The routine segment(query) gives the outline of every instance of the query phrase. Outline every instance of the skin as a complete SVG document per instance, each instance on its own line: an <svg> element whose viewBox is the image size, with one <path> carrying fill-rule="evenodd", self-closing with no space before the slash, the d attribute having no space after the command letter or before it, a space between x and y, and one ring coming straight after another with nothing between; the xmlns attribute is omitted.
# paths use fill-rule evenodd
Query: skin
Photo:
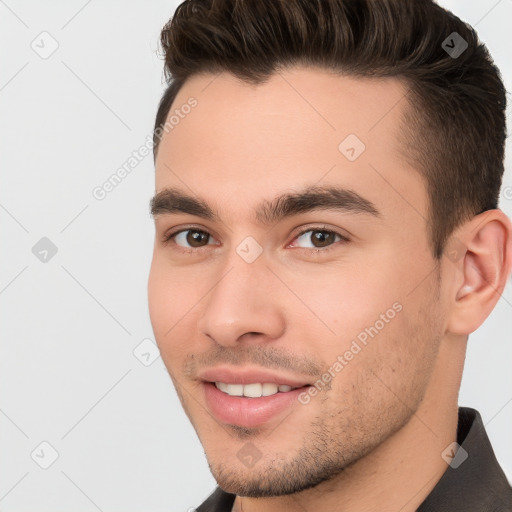
<svg viewBox="0 0 512 512"><path fill-rule="evenodd" d="M228 73L197 75L187 81L172 107L182 105L193 95L199 105L161 140L156 162L156 192L174 186L203 199L221 214L219 223L188 214L163 214L155 217L156 238L148 288L151 321L159 349L186 412L204 448L213 475L224 490L238 495L233 510L247 512L338 510L349 511L416 510L448 468L440 453L456 439L458 398L468 335L480 326L498 301L512 266L511 221L498 209L471 218L453 234L462 250L458 258L433 259L427 232L428 198L424 180L402 152L400 137L402 117L406 105L404 85L396 79L375 80L336 76L322 69L293 67L272 76L267 83L255 87L241 82ZM207 410L197 372L204 367L229 363L234 368L264 368L263 356L288 375L311 382L317 379L304 372L304 361L321 376L346 351L359 333L376 322L396 302L402 308L306 406L299 403L259 428L244 429L216 421ZM314 184L345 186L376 204L381 216L316 210L265 227L254 220L254 210L260 201ZM212 236L190 254L183 236L177 245L162 243L165 232L196 227ZM314 229L325 227L348 237L348 242L335 241L316 253L310 234L297 239L301 227ZM352 163L337 148L348 134L356 134L367 147ZM235 249L248 235L257 240L264 252L252 263L245 262ZM245 446L257 447L260 458L249 468L236 455Z"/></svg>

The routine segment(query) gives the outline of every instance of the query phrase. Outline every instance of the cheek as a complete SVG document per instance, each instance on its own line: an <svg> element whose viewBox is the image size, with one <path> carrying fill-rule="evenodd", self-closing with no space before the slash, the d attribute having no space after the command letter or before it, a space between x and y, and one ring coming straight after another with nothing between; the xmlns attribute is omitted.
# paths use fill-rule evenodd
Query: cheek
<svg viewBox="0 0 512 512"><path fill-rule="evenodd" d="M297 295L302 298L304 303L317 318L311 315L303 315L303 307L298 322L303 324L315 321L321 329L326 342L334 349L340 348L345 342L376 323L381 328L381 315L387 316L386 320L392 321L396 316L400 295L396 286L389 282L389 277L383 272L357 271L357 269L333 269L316 273L311 273L306 277L296 278L290 287L297 291Z"/></svg>
<svg viewBox="0 0 512 512"><path fill-rule="evenodd" d="M164 362L169 370L170 365L175 366L184 356L194 333L186 329L187 321L193 314L193 305L198 299L194 294L194 288L183 272L177 272L172 269L167 269L164 264L158 261L158 257L154 257L148 280L148 302L150 318L156 342Z"/></svg>
<svg viewBox="0 0 512 512"><path fill-rule="evenodd" d="M169 299L166 292L167 287L166 276L161 270L161 266L156 262L156 256L154 256L149 275L148 282L148 302L150 318L154 333L158 342L165 331L164 323L166 323L167 315L169 308Z"/></svg>
<svg viewBox="0 0 512 512"><path fill-rule="evenodd" d="M317 407L321 407L326 416L336 418L335 422L350 430L352 421L370 436L374 432L379 432L379 426L397 424L410 415L410 408L415 409L425 392L435 359L435 350L438 345L435 334L426 322L423 329L407 317L410 313L405 305L402 310L380 330L370 332L362 331L367 334L364 344L355 337L348 336L339 342L340 349L332 349L330 359L324 358L331 365L338 361L337 355L341 356L342 363L336 367L331 366L334 376L324 392L318 393L320 398Z"/></svg>
<svg viewBox="0 0 512 512"><path fill-rule="evenodd" d="M433 309L423 289L411 294L412 286L406 276L400 279L400 270L383 264L381 267L367 266L365 271L342 272L338 269L330 274L310 275L301 281L300 295L307 297L307 304L322 323L310 315L294 318L303 330L311 331L311 340L317 339L315 354L336 374L335 380L345 389L348 384L367 379L375 372L390 382L397 381L412 382L415 370L424 374L434 355L432 346L436 343L436 334L432 329L432 323L436 313ZM378 389L384 385L373 377L373 386ZM311 329L312 319L318 327L315 334Z"/></svg>
<svg viewBox="0 0 512 512"><path fill-rule="evenodd" d="M193 305L199 301L198 292L194 282L192 271L171 267L161 255L155 254L153 258L148 281L148 299L150 318L156 335L160 337L182 321L186 321L187 312L193 313Z"/></svg>

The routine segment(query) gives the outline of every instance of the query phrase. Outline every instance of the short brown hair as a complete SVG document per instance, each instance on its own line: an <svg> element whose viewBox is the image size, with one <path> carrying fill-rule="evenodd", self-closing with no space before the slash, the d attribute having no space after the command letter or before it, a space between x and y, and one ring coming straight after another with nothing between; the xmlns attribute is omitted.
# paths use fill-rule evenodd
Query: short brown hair
<svg viewBox="0 0 512 512"><path fill-rule="evenodd" d="M155 123L160 135L175 97L187 79L194 74L227 71L247 83L261 84L279 70L296 65L323 67L328 70L358 77L395 77L403 80L407 87L408 107L404 117L403 142L406 156L425 179L430 201L428 220L432 252L435 258L441 258L448 237L461 223L486 210L497 208L504 166L506 93L498 70L484 45L479 41L474 29L431 0L185 0L161 31L161 45L165 55L165 75L168 85L159 104ZM449 52L456 41L466 48L459 56ZM160 139L155 131L153 139L155 160Z"/></svg>

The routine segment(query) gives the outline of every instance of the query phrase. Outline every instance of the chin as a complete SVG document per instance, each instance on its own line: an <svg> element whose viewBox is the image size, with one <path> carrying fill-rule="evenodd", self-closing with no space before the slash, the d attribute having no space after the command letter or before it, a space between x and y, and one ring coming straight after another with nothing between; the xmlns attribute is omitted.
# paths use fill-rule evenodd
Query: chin
<svg viewBox="0 0 512 512"><path fill-rule="evenodd" d="M345 468L335 467L331 465L320 467L312 461L304 466L304 461L297 459L291 462L283 463L277 468L275 461L263 465L257 462L253 468L241 469L239 464L231 466L224 463L217 464L209 463L211 472L218 484L225 492L245 497L258 498L283 496L297 493L317 486L322 483L331 479L340 473Z"/></svg>

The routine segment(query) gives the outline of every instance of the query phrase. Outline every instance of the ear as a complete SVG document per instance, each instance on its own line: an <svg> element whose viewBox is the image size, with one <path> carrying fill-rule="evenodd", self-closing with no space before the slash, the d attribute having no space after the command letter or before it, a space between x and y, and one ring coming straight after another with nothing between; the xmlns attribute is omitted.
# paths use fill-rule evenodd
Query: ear
<svg viewBox="0 0 512 512"><path fill-rule="evenodd" d="M476 330L490 314L503 292L512 268L512 225L509 219L500 209L486 211L474 217L460 228L447 245L447 255L451 261L453 276L449 299L450 303L447 331L454 334L467 335Z"/></svg>

